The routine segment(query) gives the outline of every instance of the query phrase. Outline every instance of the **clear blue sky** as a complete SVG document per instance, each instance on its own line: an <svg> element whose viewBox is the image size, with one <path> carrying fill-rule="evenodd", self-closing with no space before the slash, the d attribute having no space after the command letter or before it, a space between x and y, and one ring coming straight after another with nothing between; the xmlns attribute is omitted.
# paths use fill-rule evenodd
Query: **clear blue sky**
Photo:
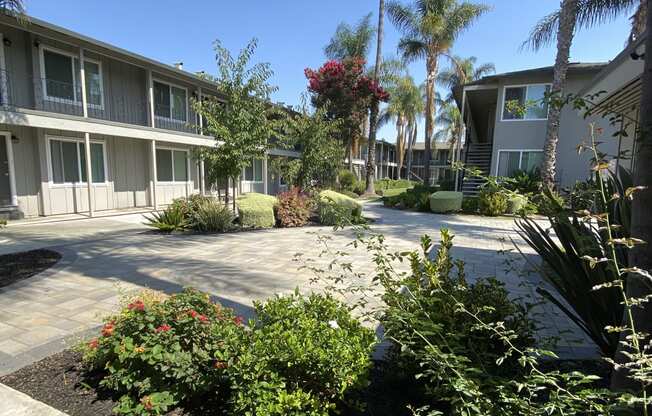
<svg viewBox="0 0 652 416"><path fill-rule="evenodd" d="M163 62L183 61L185 70L215 72L212 42L219 38L234 54L253 37L259 38L259 48L254 60L270 62L275 73L273 83L280 88L274 98L292 105L298 104L300 95L307 88L303 71L305 67L319 67L325 60L323 49L340 21L354 23L369 12L377 13L377 0L332 0L319 2L308 0L239 0L188 0L184 2L168 0L115 0L110 2L95 0L26 0L28 13L36 17ZM537 20L560 6L558 0L485 0L493 9L461 36L452 51L459 56L476 56L479 62L493 62L498 72L503 72L550 65L554 62L554 46L538 52L519 52L519 46ZM608 61L622 50L629 29L627 17L623 17L613 23L578 33L571 52L571 60L589 62ZM395 54L400 35L387 20L383 55ZM422 82L425 73L423 61L410 65L410 72L418 82ZM395 132L390 125L380 131L380 136L394 142Z"/></svg>

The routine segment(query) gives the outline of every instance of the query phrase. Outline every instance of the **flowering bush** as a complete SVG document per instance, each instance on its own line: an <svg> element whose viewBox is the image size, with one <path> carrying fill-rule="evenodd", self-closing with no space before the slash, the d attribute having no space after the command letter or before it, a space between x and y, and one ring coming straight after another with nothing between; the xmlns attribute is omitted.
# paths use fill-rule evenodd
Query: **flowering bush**
<svg viewBox="0 0 652 416"><path fill-rule="evenodd" d="M300 227L306 225L310 217L311 211L311 201L309 197L301 192L298 188L294 188L289 191L280 193L277 197L278 201L275 207L277 223L281 227Z"/></svg>
<svg viewBox="0 0 652 416"><path fill-rule="evenodd" d="M120 401L114 411L120 414L158 414L176 406L198 407L210 401L226 401L228 397L228 368L234 361L235 346L244 331L239 321L230 310L210 301L209 296L193 289L186 289L181 293L167 297L151 292L144 292L137 297L127 300L118 314L108 318L99 336L82 345L83 361L87 369L105 372L100 385L121 395Z"/></svg>
<svg viewBox="0 0 652 416"><path fill-rule="evenodd" d="M243 346L237 361L231 369L233 384L233 410L235 414L264 415L330 415L342 404L348 391L363 387L367 384L367 371L371 364L371 354L376 340L372 331L364 327L352 317L347 307L329 296L312 294L308 298L295 294L255 304L258 320L254 325L248 345Z"/></svg>

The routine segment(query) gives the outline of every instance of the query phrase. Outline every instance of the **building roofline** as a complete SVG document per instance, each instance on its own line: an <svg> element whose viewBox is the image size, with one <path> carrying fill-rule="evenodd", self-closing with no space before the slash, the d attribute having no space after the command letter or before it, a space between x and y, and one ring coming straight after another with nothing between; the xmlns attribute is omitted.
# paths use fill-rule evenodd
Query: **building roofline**
<svg viewBox="0 0 652 416"><path fill-rule="evenodd" d="M501 79L532 75L545 74L549 73L552 74L554 70L554 66L544 66L546 67L541 67L515 71L508 72L486 76L476 81L465 84L464 87L478 85L487 84ZM571 62L567 71L576 73L591 72L596 72L601 70L608 66L610 62L597 62L593 63L583 62Z"/></svg>
<svg viewBox="0 0 652 416"><path fill-rule="evenodd" d="M580 90L579 95L581 96L586 94L592 87L605 78L617 68L621 64L628 59L631 59L632 53L638 49L642 45L644 45L647 37L647 29L636 41L626 47L599 72L596 75L590 82L589 84Z"/></svg>

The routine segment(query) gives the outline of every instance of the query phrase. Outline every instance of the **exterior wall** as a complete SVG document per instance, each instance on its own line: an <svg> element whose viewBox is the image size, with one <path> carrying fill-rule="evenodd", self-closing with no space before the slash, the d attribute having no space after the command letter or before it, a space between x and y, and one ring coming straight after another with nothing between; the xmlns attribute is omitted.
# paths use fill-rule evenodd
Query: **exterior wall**
<svg viewBox="0 0 652 416"><path fill-rule="evenodd" d="M39 154L35 130L30 128L1 125L0 130L5 131L9 131L15 139L12 139L13 156L14 160L16 191L18 202L18 208L22 215L26 217L38 216L41 212L40 207L40 177Z"/></svg>
<svg viewBox="0 0 652 416"><path fill-rule="evenodd" d="M87 184L53 184L51 178L51 160L49 154L49 139L58 137L84 139L82 134L67 131L39 129L13 126L0 126L0 131L10 131L15 138L12 142L15 170L16 189L19 209L24 217L77 213L88 211ZM91 140L104 142L105 149L106 183L93 183L93 204L96 211L152 206L150 199L150 143L146 140L122 138L110 136L91 135ZM174 198L187 196L199 192L199 176L198 165L189 152L189 181L180 183L157 183L157 202L161 205L169 204ZM190 146L157 142L157 147L166 147L191 151Z"/></svg>
<svg viewBox="0 0 652 416"><path fill-rule="evenodd" d="M576 149L579 143L589 138L589 126L591 122L604 129L602 150L610 154L615 154L617 150L617 144L615 140L609 139L614 130L607 121L599 118L590 118L584 119L582 114L568 106L562 110L560 125L560 137L557 150L557 178L562 186L569 186L578 180L582 180L588 177L590 156L586 153L578 155ZM502 113L505 87L513 85L551 83L551 78L543 76L526 78L503 80L499 83L491 167L491 173L497 175L499 150L542 150L545 141L546 129L546 120L514 120L502 121ZM572 75L568 77L566 93L579 93L592 79L593 73L584 75Z"/></svg>

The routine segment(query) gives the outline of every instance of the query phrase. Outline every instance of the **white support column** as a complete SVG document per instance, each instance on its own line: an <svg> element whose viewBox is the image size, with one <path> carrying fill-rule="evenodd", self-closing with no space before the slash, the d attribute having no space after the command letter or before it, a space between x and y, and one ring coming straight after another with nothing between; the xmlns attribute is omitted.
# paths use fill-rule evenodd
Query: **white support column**
<svg viewBox="0 0 652 416"><path fill-rule="evenodd" d="M263 176L263 192L264 194L268 194L268 156L266 153L265 155L262 162Z"/></svg>
<svg viewBox="0 0 652 416"><path fill-rule="evenodd" d="M157 177L156 154L156 141L152 140L150 143L150 200L155 211L158 210L157 195Z"/></svg>
<svg viewBox="0 0 652 416"><path fill-rule="evenodd" d="M88 201L88 209L90 218L94 216L93 197L92 173L90 143L90 133L86 132L85 131L84 136L85 165ZM88 107L86 86L85 77L85 70L84 49L80 48L79 54L80 70L80 77L83 117L88 119Z"/></svg>
<svg viewBox="0 0 652 416"><path fill-rule="evenodd" d="M0 43L0 90L1 100L0 104L4 107L8 107L9 103L8 75L6 69L5 48L4 43ZM4 34L0 33L0 39L3 39L3 35Z"/></svg>
<svg viewBox="0 0 652 416"><path fill-rule="evenodd" d="M156 127L155 121L154 96L152 70L147 70L147 95L149 123L149 127Z"/></svg>
<svg viewBox="0 0 652 416"><path fill-rule="evenodd" d="M202 196L205 195L206 191L205 186L205 169L204 160L200 158L199 164L200 192Z"/></svg>
<svg viewBox="0 0 652 416"><path fill-rule="evenodd" d="M203 117L200 115L202 114L197 114L197 119L198 117L197 123L199 127L199 134L202 135L203 135ZM198 89L198 97L199 103L202 103L202 90L200 86Z"/></svg>
<svg viewBox="0 0 652 416"><path fill-rule="evenodd" d="M9 132L4 133L6 147L8 167L9 181L10 192L11 206L18 206L17 191L15 177L15 169L13 153L13 146L11 140L11 133Z"/></svg>

